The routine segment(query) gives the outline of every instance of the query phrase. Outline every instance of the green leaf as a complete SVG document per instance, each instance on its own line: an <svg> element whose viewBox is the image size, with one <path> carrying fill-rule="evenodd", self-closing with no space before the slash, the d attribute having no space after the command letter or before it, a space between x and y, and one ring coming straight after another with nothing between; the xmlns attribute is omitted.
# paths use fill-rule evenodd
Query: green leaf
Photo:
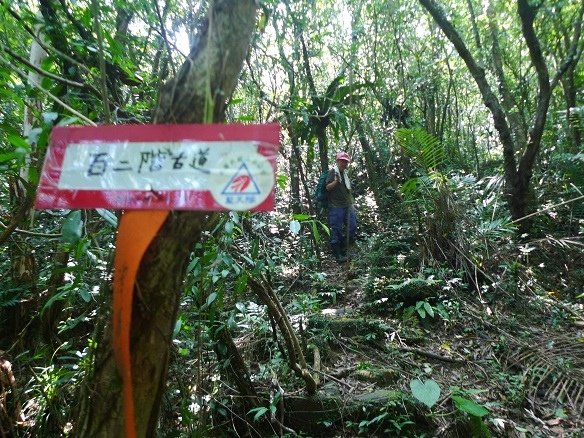
<svg viewBox="0 0 584 438"><path fill-rule="evenodd" d="M432 307L428 302L424 301L423 304L424 308L429 316L433 318L434 316L434 311Z"/></svg>
<svg viewBox="0 0 584 438"><path fill-rule="evenodd" d="M264 407L259 407L257 408L252 409L247 413L250 414L255 413L253 420L256 421L260 420L269 410L268 408Z"/></svg>
<svg viewBox="0 0 584 438"><path fill-rule="evenodd" d="M87 303L90 302L91 298L91 294L90 293L86 288L80 288L78 292L83 301Z"/></svg>
<svg viewBox="0 0 584 438"><path fill-rule="evenodd" d="M4 163L15 159L16 158L20 157L20 155L14 152L12 152L8 153L0 154L0 163Z"/></svg>
<svg viewBox="0 0 584 438"><path fill-rule="evenodd" d="M235 305L236 309L242 314L244 315L248 312L247 311L245 304L239 301Z"/></svg>
<svg viewBox="0 0 584 438"><path fill-rule="evenodd" d="M180 318L178 318L175 324L175 326L173 332L173 338L177 336L180 331L182 327L182 319Z"/></svg>
<svg viewBox="0 0 584 438"><path fill-rule="evenodd" d="M235 225L233 221L227 221L225 225L225 233L229 235L230 235L234 232L233 231Z"/></svg>
<svg viewBox="0 0 584 438"><path fill-rule="evenodd" d="M50 297L48 301L46 302L41 311L41 316L48 309L57 301L64 300L66 299L69 292L69 291L70 290L66 289L65 290L61 290Z"/></svg>
<svg viewBox="0 0 584 438"><path fill-rule="evenodd" d="M311 219L311 216L307 214L303 214L302 213L298 214L294 214L293 216L293 219L295 219L299 221L303 221L306 220Z"/></svg>
<svg viewBox="0 0 584 438"><path fill-rule="evenodd" d="M238 277L235 284L234 289L235 293L238 294L242 293L246 288L247 287L248 279L248 275L245 271L244 274L239 276ZM241 312L245 314L245 311ZM245 305L244 308L245 310Z"/></svg>
<svg viewBox="0 0 584 438"><path fill-rule="evenodd" d="M262 33L265 31L267 24L268 20L268 16L266 13L262 13L257 21L257 26L258 30Z"/></svg>
<svg viewBox="0 0 584 438"><path fill-rule="evenodd" d="M292 220L294 221L291 221L289 226L292 234L297 235L299 232L301 228L300 222L296 220Z"/></svg>
<svg viewBox="0 0 584 438"><path fill-rule="evenodd" d="M315 239L318 244L321 240L320 234L318 230L317 222L316 221L312 221L312 231Z"/></svg>
<svg viewBox="0 0 584 438"><path fill-rule="evenodd" d="M256 120L256 117L252 115L241 115L235 119L235 121L240 122L252 122Z"/></svg>
<svg viewBox="0 0 584 438"><path fill-rule="evenodd" d="M281 174L277 176L276 180L278 187L282 190L284 190L286 187L287 182L289 178L288 177L288 176L284 174Z"/></svg>
<svg viewBox="0 0 584 438"><path fill-rule="evenodd" d="M472 400L459 396L454 395L451 397L456 407L461 411L477 417L482 417L488 415L489 410L477 403Z"/></svg>
<svg viewBox="0 0 584 438"><path fill-rule="evenodd" d="M475 416L471 416L469 421L470 425L471 432L473 437L480 438L491 438L491 434L488 428L484 423L482 418Z"/></svg>
<svg viewBox="0 0 584 438"><path fill-rule="evenodd" d="M430 408L437 402L440 396L441 391L439 385L435 381L430 379L423 382L419 379L412 379L410 382L410 388L414 397L421 402Z"/></svg>
<svg viewBox="0 0 584 438"><path fill-rule="evenodd" d="M76 245L80 239L82 235L82 229L83 223L81 217L81 210L72 210L67 216L64 221L62 227L62 241L72 247Z"/></svg>
<svg viewBox="0 0 584 438"><path fill-rule="evenodd" d="M231 313L228 319L227 326L230 330L236 330L237 328L237 324L235 319L233 313Z"/></svg>
<svg viewBox="0 0 584 438"><path fill-rule="evenodd" d="M22 151L22 152L30 150L28 142L19 135L15 134L9 134L7 137L8 141L14 146L17 152Z"/></svg>
<svg viewBox="0 0 584 438"><path fill-rule="evenodd" d="M217 297L217 293L216 292L212 292L208 297L206 301L206 305L209 306L215 301Z"/></svg>

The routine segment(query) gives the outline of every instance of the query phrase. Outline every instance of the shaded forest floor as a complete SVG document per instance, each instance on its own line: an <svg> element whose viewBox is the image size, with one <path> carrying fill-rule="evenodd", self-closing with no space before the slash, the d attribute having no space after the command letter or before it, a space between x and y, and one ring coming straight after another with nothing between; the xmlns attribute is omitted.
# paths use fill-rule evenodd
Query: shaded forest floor
<svg viewBox="0 0 584 438"><path fill-rule="evenodd" d="M372 249L362 240L351 252L352 256L347 264L336 264L328 254L323 260L324 280L303 286L312 288L323 301L302 316L308 321L306 338L318 355L314 371L320 376L319 395L338 398L346 409L331 413L323 406L313 406L309 427L293 415L288 419L292 429L298 428L308 436L448 436L575 437L584 436L584 355L582 317L550 294L541 296L525 291L481 299L469 292L461 293L455 289L447 290L447 296L430 282L420 282L421 289L434 287L435 294L422 292L420 296L410 290L396 301L389 295L403 293L399 286L377 290L368 272L366 256ZM414 397L411 387L412 380L419 380L424 391L429 381L436 382L441 390L437 400L424 403ZM415 305L426 302L433 310L418 312ZM412 284L405 279L400 285ZM320 409L323 416L314 415ZM439 310L438 303L446 305Z"/></svg>

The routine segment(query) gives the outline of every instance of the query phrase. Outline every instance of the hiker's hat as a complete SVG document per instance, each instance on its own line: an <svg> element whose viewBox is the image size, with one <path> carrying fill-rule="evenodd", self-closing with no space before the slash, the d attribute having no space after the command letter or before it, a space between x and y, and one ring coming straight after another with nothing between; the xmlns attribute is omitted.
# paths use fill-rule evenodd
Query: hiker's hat
<svg viewBox="0 0 584 438"><path fill-rule="evenodd" d="M348 162L351 162L350 157L346 152L342 151L336 154L336 160L344 160Z"/></svg>

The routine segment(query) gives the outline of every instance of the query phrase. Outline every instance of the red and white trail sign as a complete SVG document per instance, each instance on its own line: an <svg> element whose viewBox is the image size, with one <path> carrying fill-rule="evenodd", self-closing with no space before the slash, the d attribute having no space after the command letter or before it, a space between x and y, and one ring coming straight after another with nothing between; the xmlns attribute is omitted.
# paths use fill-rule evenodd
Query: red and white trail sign
<svg viewBox="0 0 584 438"><path fill-rule="evenodd" d="M92 127L54 127L37 191L35 209L83 208L190 210L244 210L267 211L273 209L276 160L279 144L279 124L265 124L259 125L221 124L189 125L111 125Z"/></svg>

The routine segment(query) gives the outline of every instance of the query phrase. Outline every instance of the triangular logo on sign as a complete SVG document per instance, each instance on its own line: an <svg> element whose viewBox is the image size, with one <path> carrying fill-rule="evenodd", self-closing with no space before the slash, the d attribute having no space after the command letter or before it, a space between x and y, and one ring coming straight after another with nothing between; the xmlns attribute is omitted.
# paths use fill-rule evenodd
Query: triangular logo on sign
<svg viewBox="0 0 584 438"><path fill-rule="evenodd" d="M260 190L246 164L244 162L231 178L223 189L221 194L226 195L251 194L260 194Z"/></svg>

